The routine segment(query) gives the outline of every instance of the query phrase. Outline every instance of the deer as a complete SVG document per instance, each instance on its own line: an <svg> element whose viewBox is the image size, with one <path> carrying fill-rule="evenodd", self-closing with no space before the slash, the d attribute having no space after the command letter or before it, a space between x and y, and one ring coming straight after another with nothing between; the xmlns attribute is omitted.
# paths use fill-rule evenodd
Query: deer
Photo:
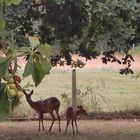
<svg viewBox="0 0 140 140"><path fill-rule="evenodd" d="M74 107L68 107L66 111L66 118L67 122L65 131L65 135L67 133L67 129L69 125L70 121L71 121L72 128L73 132L73 135L75 133L74 130L74 121L75 123L76 128L78 134L79 132L76 119L77 119L77 116L81 115L85 115L86 117L87 113L85 109L84 109L82 105L81 106L77 106L76 112L73 108Z"/></svg>
<svg viewBox="0 0 140 140"><path fill-rule="evenodd" d="M44 118L43 114L46 113L50 113L51 117L52 117L52 121L49 131L50 132L55 121L54 111L55 111L58 118L59 124L59 132L61 131L60 124L60 117L59 113L60 101L55 97L51 97L43 100L33 101L32 101L31 97L34 92L34 90L33 90L29 93L27 93L24 89L23 92L25 96L27 101L31 108L33 108L39 115L39 129L38 129L40 132L40 127L42 122L42 128L43 132L45 130L43 121L44 119Z"/></svg>

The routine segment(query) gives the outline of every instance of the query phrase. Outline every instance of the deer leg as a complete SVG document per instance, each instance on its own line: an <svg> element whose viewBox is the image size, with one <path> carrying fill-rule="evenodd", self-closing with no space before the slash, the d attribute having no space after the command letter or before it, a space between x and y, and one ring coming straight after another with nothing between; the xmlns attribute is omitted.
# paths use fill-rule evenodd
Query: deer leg
<svg viewBox="0 0 140 140"><path fill-rule="evenodd" d="M39 127L38 131L40 131L40 124L41 118L41 114L39 114Z"/></svg>
<svg viewBox="0 0 140 140"><path fill-rule="evenodd" d="M67 129L70 122L70 119L67 118L67 126L66 124L65 135L67 133Z"/></svg>
<svg viewBox="0 0 140 140"><path fill-rule="evenodd" d="M72 125L73 135L74 133L74 129L73 120L73 118L71 123Z"/></svg>
<svg viewBox="0 0 140 140"><path fill-rule="evenodd" d="M59 122L59 133L61 131L60 122L60 118L58 108L56 111L55 109Z"/></svg>
<svg viewBox="0 0 140 140"><path fill-rule="evenodd" d="M77 131L77 133L79 133L77 124L76 117L75 120L75 124Z"/></svg>
<svg viewBox="0 0 140 140"><path fill-rule="evenodd" d="M43 132L45 130L44 127L44 121L43 123L44 119L43 113L41 113L41 117L42 127Z"/></svg>
<svg viewBox="0 0 140 140"><path fill-rule="evenodd" d="M51 131L53 125L55 120L55 117L53 113L54 112L50 113L52 118L52 123L50 127L49 132Z"/></svg>
<svg viewBox="0 0 140 140"><path fill-rule="evenodd" d="M39 127L38 131L40 131L40 117L39 120Z"/></svg>

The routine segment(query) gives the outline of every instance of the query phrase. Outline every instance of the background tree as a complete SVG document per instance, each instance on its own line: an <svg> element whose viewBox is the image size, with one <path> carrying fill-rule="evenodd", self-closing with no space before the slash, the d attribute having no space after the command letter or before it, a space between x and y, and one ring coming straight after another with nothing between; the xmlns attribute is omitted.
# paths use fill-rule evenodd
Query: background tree
<svg viewBox="0 0 140 140"><path fill-rule="evenodd" d="M131 49L133 44L136 44L140 42L140 38L139 37L140 33L139 30L139 26L138 24L140 20L140 10L139 12L140 5L138 1L134 0L126 1L121 0L119 1L115 0L111 0L109 1L90 1L91 7L91 23L89 27L89 33L87 37L89 41L94 40L92 44L93 45L97 43L96 39L101 39L104 35L104 37L107 36L106 41L108 47L109 45L109 48L108 52L104 53L105 57L103 57L103 63L112 62L116 62L120 63L120 61L113 54L117 51L122 51L127 56L123 58L123 60L122 64L127 64L126 68L120 70L120 73L125 73L125 74L129 73L133 73L131 69L130 68L131 64L129 62L134 61L130 54L128 53L129 49Z"/></svg>
<svg viewBox="0 0 140 140"><path fill-rule="evenodd" d="M106 63L110 60L109 55L111 51L111 58L112 56L114 61L115 59L113 56L114 52L119 51L123 51L128 56L128 50L132 48L132 44L136 44L140 42L139 33L140 35L139 28L140 14L139 10L140 6L139 1L135 0L105 0L101 1L93 0L81 0L77 1L71 0L43 0L37 3L33 2L35 1L23 0L21 4L17 6L7 7L11 10L5 10L7 22L7 27L11 30L19 29L18 32L23 35L27 34L32 35L36 33L39 34L41 43L45 43L46 42L54 46L54 54L51 58L52 65L60 64L63 65L64 61L60 58L65 58L67 64L71 65L73 62L71 58L71 54L76 53L88 59L96 58L99 54L98 41L105 40L104 50L109 52L105 54L104 52L105 56L102 62ZM10 24L15 22L18 23L13 26ZM14 11L17 11L16 14ZM8 12L12 11L14 12Z"/></svg>
<svg viewBox="0 0 140 140"><path fill-rule="evenodd" d="M46 42L54 46L53 53L51 60L52 65L57 65L58 63L63 66L64 62L62 58L66 59L66 64L70 65L74 63L71 58L71 54L77 54L84 57L88 60L89 59L96 58L99 54L97 46L98 42L104 39L107 45L106 53L102 53L106 56L103 59L103 63L111 62L115 62L127 64L127 69L122 69L121 73L126 73L133 72L129 69L130 65L129 61L133 61L132 57L129 55L128 50L132 48L132 45L140 42L139 34L140 34L139 30L140 13L139 9L140 5L139 1L135 0L104 0L100 1L94 0L81 0L77 1L71 0L59 1L53 0L42 0L37 5L34 1L24 0L23 1L20 6L13 6L18 9L15 10L24 11L20 16L12 16L11 13L7 19L13 18L12 21L16 20L21 25L19 21L23 20L21 28L22 34L34 34L36 29L36 33L39 34L41 43L45 43ZM123 58L123 62L119 61L114 55L115 51L120 51L125 53L127 57ZM27 27L25 22L30 22ZM32 25L36 22L36 28ZM21 8L26 9L25 11Z"/></svg>

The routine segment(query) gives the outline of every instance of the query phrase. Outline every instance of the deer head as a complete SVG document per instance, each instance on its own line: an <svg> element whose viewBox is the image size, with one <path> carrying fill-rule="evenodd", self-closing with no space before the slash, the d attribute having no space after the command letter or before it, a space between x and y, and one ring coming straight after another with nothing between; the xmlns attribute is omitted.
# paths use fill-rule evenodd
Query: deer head
<svg viewBox="0 0 140 140"><path fill-rule="evenodd" d="M79 111L81 115L85 115L86 116L88 114L85 109L84 109L82 105L81 106L77 106L78 110Z"/></svg>
<svg viewBox="0 0 140 140"><path fill-rule="evenodd" d="M26 96L26 100L29 101L31 98L32 93L33 95L34 90L33 89L30 93L26 94L28 93L24 90L23 91L24 95Z"/></svg>

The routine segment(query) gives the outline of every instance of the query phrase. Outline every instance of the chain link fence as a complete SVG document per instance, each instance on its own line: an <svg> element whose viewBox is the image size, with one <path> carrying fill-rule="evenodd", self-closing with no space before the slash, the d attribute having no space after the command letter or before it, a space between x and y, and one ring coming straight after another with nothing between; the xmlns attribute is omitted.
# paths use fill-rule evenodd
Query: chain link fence
<svg viewBox="0 0 140 140"><path fill-rule="evenodd" d="M140 78L135 78L131 75L120 75L118 71L110 70L94 70L94 71L82 69L78 69L77 68L76 73L77 105L84 105L87 111L90 112L102 112L100 111L109 112L120 111L132 109L139 109L140 107L140 88L139 84L140 82ZM37 100L44 99L53 96L57 97L60 101L61 102L60 113L63 114L68 106L72 105L72 70L52 70L50 74L46 76L42 82L36 89L36 87L32 87L29 89L34 89L35 92L32 96L32 100L36 101ZM26 117L31 117L36 115L36 114L33 109L29 106L24 96L21 103L15 110L15 112L21 116ZM28 77L23 80L22 86L28 83L33 84L31 77Z"/></svg>

